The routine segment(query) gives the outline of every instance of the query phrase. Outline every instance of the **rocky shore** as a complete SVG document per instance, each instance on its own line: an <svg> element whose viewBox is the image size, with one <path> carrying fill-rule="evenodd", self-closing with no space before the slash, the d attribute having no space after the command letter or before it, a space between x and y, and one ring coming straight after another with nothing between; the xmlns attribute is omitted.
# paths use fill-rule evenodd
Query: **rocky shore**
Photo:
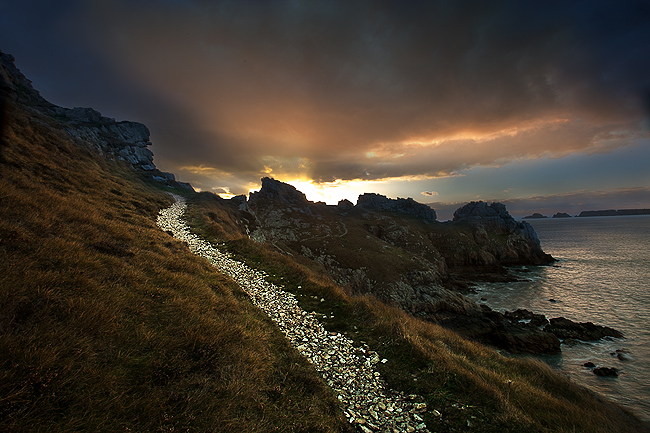
<svg viewBox="0 0 650 433"><path fill-rule="evenodd" d="M388 359L382 359L364 344L355 342L340 334L327 332L317 319L315 313L308 313L300 308L294 295L267 281L264 273L251 268L215 248L208 242L191 233L189 228L181 219L186 207L185 199L175 195L176 203L160 212L157 223L160 228L187 243L191 251L209 260L217 269L235 280L251 298L254 304L263 310L277 325L294 347L311 362L325 381L335 391L348 420L364 433L377 431L388 432L429 432L421 414L428 409L420 396L407 395L388 389L383 379L374 366L378 363L390 363Z"/></svg>

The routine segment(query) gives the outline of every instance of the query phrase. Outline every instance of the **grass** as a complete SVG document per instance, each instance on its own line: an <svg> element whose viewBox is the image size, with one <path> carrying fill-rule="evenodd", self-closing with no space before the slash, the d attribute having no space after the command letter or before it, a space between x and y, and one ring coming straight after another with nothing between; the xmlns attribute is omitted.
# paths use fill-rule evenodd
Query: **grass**
<svg viewBox="0 0 650 433"><path fill-rule="evenodd" d="M154 224L158 209L169 205L172 199L121 164L103 161L98 155L69 141L53 120L28 113L10 105L3 134L0 195L0 432L116 431L259 432L284 431L345 431L350 429L331 392L320 379L312 366L291 348L269 319L253 306L242 291Z"/></svg>
<svg viewBox="0 0 650 433"><path fill-rule="evenodd" d="M253 242L234 226L216 216L237 219L234 213L224 213L229 205L226 201L199 195L190 204L187 215L196 231L252 266L266 271L274 282L295 294L303 309L316 312L327 329L346 334L359 344L364 341L383 358L389 359L386 364L378 364L382 374L392 388L424 396L430 409L435 409L442 415L438 416L431 410L424 417L430 429L439 432L467 431L498 432L629 432L648 431L642 424L622 408L575 384L543 363L532 359L515 359L507 358L484 346L467 341L453 332L426 321L417 319L394 307L382 303L372 296L351 296L329 279L321 267L302 257L283 254L271 246Z"/></svg>

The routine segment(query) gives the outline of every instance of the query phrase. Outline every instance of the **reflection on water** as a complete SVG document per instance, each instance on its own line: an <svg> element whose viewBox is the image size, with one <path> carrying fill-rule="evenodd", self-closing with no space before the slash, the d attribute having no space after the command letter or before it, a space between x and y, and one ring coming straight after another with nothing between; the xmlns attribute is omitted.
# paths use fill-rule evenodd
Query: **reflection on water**
<svg viewBox="0 0 650 433"><path fill-rule="evenodd" d="M580 343L571 346L563 345L561 355L542 357L545 361L577 382L628 407L645 420L650 420L650 276L650 216L582 218L530 220L541 240L543 249L559 260L554 266L512 269L513 273L528 281L513 283L494 283L481 285L470 297L500 311L524 308L544 314L549 318L562 316L572 320L584 322L588 321L618 329L624 333L625 339L612 339L591 343ZM618 378L599 377L581 365L588 361L621 370ZM622 361L610 354L618 349L627 349L631 354L632 360Z"/></svg>

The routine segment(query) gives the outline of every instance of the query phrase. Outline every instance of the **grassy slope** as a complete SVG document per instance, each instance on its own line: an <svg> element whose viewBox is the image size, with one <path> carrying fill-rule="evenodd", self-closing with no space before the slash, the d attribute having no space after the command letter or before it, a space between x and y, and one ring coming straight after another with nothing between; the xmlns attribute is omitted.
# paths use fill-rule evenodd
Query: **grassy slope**
<svg viewBox="0 0 650 433"><path fill-rule="evenodd" d="M145 184L126 168L107 162L69 142L51 119L31 117L10 105L2 137L0 172L0 431L234 431L241 432L292 431L344 431L349 428L332 395L309 364L291 349L269 320L229 281L214 272L207 262L191 254L184 245L155 227L157 210L172 203L167 195Z"/></svg>
<svg viewBox="0 0 650 433"><path fill-rule="evenodd" d="M389 362L378 365L392 387L424 396L431 408L437 408L443 415L438 418L431 410L425 418L432 431L537 432L627 432L644 431L643 427L623 410L576 385L538 361L508 359L485 347L462 339L456 334L433 324L416 319L397 309L380 303L370 297L349 297L310 262L298 263L287 255L279 254L266 245L257 244L238 234L236 214L225 201L206 195L196 196L187 214L200 234L219 243L243 260L275 276L275 282L296 295L305 310L317 312L328 318L322 320L329 330L346 333L356 341L365 341Z"/></svg>

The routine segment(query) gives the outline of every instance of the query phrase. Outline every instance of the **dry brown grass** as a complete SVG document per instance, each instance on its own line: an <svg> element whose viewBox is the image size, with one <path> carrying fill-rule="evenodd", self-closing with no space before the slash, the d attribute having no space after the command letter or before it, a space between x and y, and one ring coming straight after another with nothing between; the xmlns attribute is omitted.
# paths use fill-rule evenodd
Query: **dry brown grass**
<svg viewBox="0 0 650 433"><path fill-rule="evenodd" d="M70 143L50 119L30 117L10 106L8 127L3 132L3 160L0 171L0 431L226 431L241 432L300 431L344 431L349 428L334 397L310 365L291 348L266 316L252 306L245 294L179 243L154 225L157 210L172 203L170 197L140 181L136 175L118 164L104 162L92 153Z"/></svg>

